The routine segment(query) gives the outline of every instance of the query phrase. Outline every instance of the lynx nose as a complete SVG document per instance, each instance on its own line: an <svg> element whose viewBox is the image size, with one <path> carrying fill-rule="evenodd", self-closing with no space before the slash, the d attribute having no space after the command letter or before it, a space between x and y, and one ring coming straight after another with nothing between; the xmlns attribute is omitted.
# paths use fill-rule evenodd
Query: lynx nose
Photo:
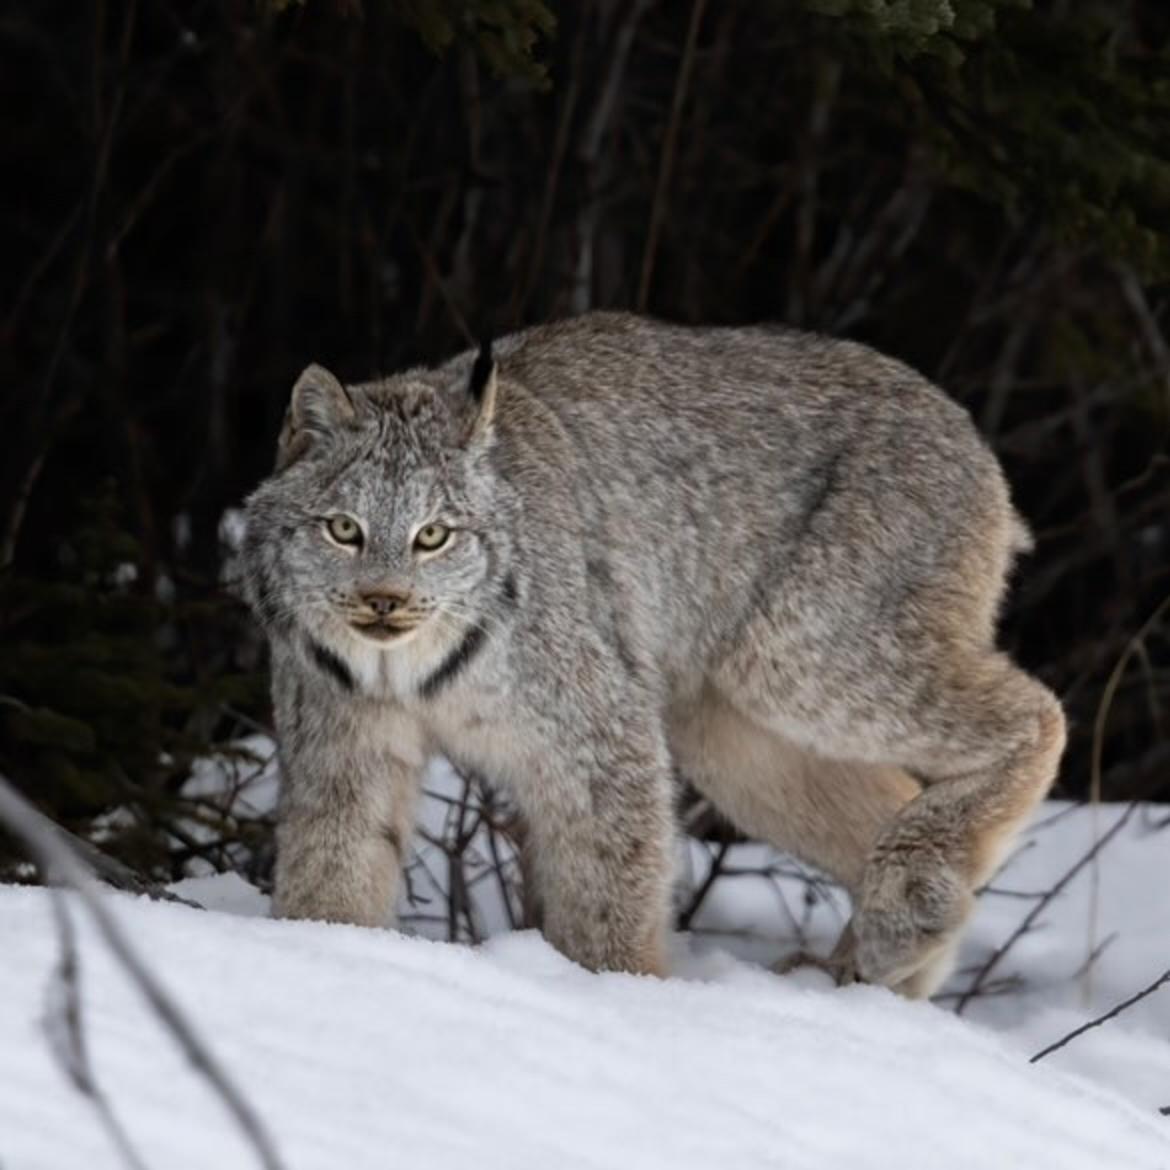
<svg viewBox="0 0 1170 1170"><path fill-rule="evenodd" d="M364 605L380 618L392 616L406 604L407 596L401 593L382 590L362 592L360 596Z"/></svg>

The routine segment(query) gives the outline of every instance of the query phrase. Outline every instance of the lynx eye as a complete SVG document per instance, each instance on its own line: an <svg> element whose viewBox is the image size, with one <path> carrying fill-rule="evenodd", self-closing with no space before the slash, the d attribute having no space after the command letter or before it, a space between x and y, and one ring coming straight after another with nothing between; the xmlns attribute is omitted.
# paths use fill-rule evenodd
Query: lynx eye
<svg viewBox="0 0 1170 1170"><path fill-rule="evenodd" d="M415 535L414 544L417 549L424 551L435 551L444 546L451 536L451 529L444 525L437 523L432 523L423 526Z"/></svg>
<svg viewBox="0 0 1170 1170"><path fill-rule="evenodd" d="M359 547L362 543L363 537L362 530L358 522L351 516L344 514L336 514L327 518L326 525L329 536L336 542L343 545L354 547Z"/></svg>

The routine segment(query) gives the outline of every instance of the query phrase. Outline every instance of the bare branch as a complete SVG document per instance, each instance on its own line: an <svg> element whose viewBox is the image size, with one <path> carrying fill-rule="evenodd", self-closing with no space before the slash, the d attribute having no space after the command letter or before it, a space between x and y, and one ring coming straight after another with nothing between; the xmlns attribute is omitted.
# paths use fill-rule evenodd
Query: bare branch
<svg viewBox="0 0 1170 1170"><path fill-rule="evenodd" d="M547 175L526 277L517 283L508 317L517 327L523 319L529 300L541 273L549 230L574 116L580 94L580 80L585 53L587 20L581 19L575 40L572 60L549 159Z"/></svg>
<svg viewBox="0 0 1170 1170"><path fill-rule="evenodd" d="M1120 1015L1141 1000L1154 993L1170 980L1170 967L1144 989L1116 1005L1104 1014L1078 1027L1057 1041L1049 1045L1031 1057L1030 1062L1035 1063L1063 1047L1076 1038L1088 1031L1095 1028Z"/></svg>
<svg viewBox="0 0 1170 1170"><path fill-rule="evenodd" d="M146 1170L146 1166L97 1082L90 1063L83 1025L80 989L80 959L74 927L61 889L49 889L60 945L60 957L48 990L48 1007L45 1020L45 1029L50 1047L74 1087L91 1102L101 1122L126 1163L134 1170Z"/></svg>
<svg viewBox="0 0 1170 1170"><path fill-rule="evenodd" d="M614 36L606 74L598 93L597 100L582 133L578 153L583 170L583 197L577 221L577 258L570 293L570 303L573 313L582 313L592 307L595 239L600 218L600 204L605 168L602 163L611 165L612 154L602 156L601 149L606 133L610 131L630 52L639 24L651 0L634 0L625 9L625 15Z"/></svg>
<svg viewBox="0 0 1170 1170"><path fill-rule="evenodd" d="M658 240L664 213L666 197L672 174L682 110L685 102L694 61L698 34L707 0L693 0L688 30L674 89L669 120L664 138L656 186L654 193L636 304L637 310L644 313L648 300Z"/></svg>
<svg viewBox="0 0 1170 1170"><path fill-rule="evenodd" d="M1129 660L1142 645L1143 641L1163 614L1170 608L1170 596L1166 596L1129 641L1116 663L1106 683L1094 721L1092 747L1090 781L1090 801L1095 811L1099 807L1102 797L1102 759L1106 726L1116 692ZM1087 951L1092 952L1096 936L1099 901L1099 876L1095 864L1091 874L1090 906L1088 928Z"/></svg>
<svg viewBox="0 0 1170 1170"><path fill-rule="evenodd" d="M723 840L719 845L715 853L711 858L708 870L704 879L694 892L688 904L678 916L678 929L685 930L689 928L696 914L701 907L714 883L723 875L723 865L732 844L731 840Z"/></svg>
<svg viewBox="0 0 1170 1170"><path fill-rule="evenodd" d="M6 778L0 775L0 822L21 841L47 881L72 889L91 916L99 932L123 968L182 1051L211 1086L237 1122L265 1170L283 1170L284 1165L265 1126L187 1018L141 958L95 888L93 875L54 823L40 813Z"/></svg>
<svg viewBox="0 0 1170 1170"><path fill-rule="evenodd" d="M79 837L60 826L54 825L56 831L100 881L122 891L148 897L153 900L179 903L195 909L204 909L198 903L173 893L160 883L150 881L91 842Z"/></svg>
<svg viewBox="0 0 1170 1170"><path fill-rule="evenodd" d="M1032 908L1012 933L988 958L975 974L971 984L960 998L955 1008L956 1014L961 1014L972 999L978 995L985 981L1019 939L1032 927L1048 905L1068 886L1075 877L1093 861L1110 841L1117 836L1129 821L1138 807L1138 801L1132 801L1118 819L1093 845L1053 886Z"/></svg>

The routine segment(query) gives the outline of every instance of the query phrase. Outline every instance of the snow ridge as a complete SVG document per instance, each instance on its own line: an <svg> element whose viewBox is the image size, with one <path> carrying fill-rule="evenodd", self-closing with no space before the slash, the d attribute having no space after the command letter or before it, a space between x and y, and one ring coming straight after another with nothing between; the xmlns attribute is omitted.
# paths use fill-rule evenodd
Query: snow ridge
<svg viewBox="0 0 1170 1170"><path fill-rule="evenodd" d="M273 1130L290 1166L305 1170L423 1167L427 1170L630 1167L669 1170L704 1167L878 1170L1036 1170L1170 1170L1168 1126L1108 1090L1044 1064L1034 1066L999 1039L928 1004L909 1004L878 988L829 989L775 976L720 953L695 953L679 939L678 977L663 981L619 975L592 976L561 957L532 932L502 936L476 949L358 928L261 920L118 896L116 911ZM0 888L0 933L7 943L0 971L0 1165L6 1170L103 1170L121 1165L91 1113L50 1060L39 1024L55 947L46 895L38 889ZM82 929L84 1000L97 1074L149 1166L173 1170L246 1167L255 1164L221 1109L164 1037L88 929Z"/></svg>

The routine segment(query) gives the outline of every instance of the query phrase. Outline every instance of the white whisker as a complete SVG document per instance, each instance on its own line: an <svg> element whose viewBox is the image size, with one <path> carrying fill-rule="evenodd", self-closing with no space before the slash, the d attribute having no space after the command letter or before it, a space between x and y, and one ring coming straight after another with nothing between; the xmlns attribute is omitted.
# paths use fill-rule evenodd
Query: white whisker
<svg viewBox="0 0 1170 1170"><path fill-rule="evenodd" d="M444 603L435 609L435 616L461 628L479 628L483 633L488 634L492 633L493 620L483 615L476 615L469 611L461 612Z"/></svg>

